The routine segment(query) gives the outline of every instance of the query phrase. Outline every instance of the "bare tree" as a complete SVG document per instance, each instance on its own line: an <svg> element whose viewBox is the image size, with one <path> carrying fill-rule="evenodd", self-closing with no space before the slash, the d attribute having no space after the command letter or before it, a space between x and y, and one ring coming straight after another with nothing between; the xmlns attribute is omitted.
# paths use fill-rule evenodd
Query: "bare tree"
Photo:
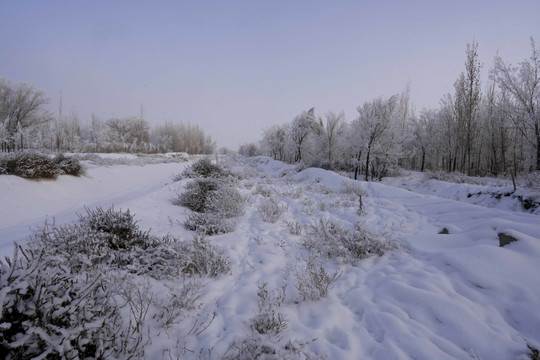
<svg viewBox="0 0 540 360"><path fill-rule="evenodd" d="M467 56L465 64L466 70L460 76L454 85L456 93L455 100L455 109L458 123L459 139L464 142L461 149L462 153L461 166L462 171L471 174L473 164L472 155L477 127L478 111L481 97L480 88L480 74L481 66L477 59L478 55L477 51L478 43L474 42L468 43L466 52Z"/></svg>

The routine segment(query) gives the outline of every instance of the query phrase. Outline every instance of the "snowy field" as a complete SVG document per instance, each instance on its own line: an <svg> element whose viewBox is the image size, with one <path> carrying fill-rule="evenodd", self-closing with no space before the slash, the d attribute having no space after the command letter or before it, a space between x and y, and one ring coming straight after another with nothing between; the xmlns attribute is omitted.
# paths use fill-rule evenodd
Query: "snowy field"
<svg viewBox="0 0 540 360"><path fill-rule="evenodd" d="M298 172L296 167L262 157L225 159L219 161L240 177L235 186L246 199L245 215L234 219L236 226L232 233L206 237L212 243L220 246L231 263L231 272L212 278L200 277L193 279L179 278L178 282L195 281L201 285L196 310L166 330L151 316L147 320L148 337L144 357L150 359L218 359L233 355L242 344L257 344L265 359L479 359L489 360L530 359L528 346L540 348L540 216L513 209L513 204L501 208L480 206L441 197L445 188L431 184L430 191L438 196L401 189L394 184L357 182L322 169L308 169ZM189 240L195 235L182 226L190 211L171 202L191 180L172 181L172 176L181 173L192 162L137 165L90 166L83 177L60 176L56 181L30 181L12 176L0 176L0 255L11 255L14 241L23 243L33 229L46 222L60 224L70 223L87 207L130 209L142 230L151 229L151 234ZM373 255L354 261L310 251L304 246L313 235L313 228L322 222L336 224L347 231L361 225L378 237L400 245L381 256ZM309 264L323 266L323 272L331 277L328 294L317 300L307 298L301 289ZM253 329L254 319L264 311L274 313L283 326L277 332L259 333ZM263 221L261 205L269 198L275 199L282 214L275 223ZM518 240L500 248L498 233L509 234ZM162 284L153 280L151 290L158 299L162 295ZM261 305L261 288L268 291L267 302ZM359 211L359 193L363 200L363 212ZM408 182L406 177L396 182Z"/></svg>

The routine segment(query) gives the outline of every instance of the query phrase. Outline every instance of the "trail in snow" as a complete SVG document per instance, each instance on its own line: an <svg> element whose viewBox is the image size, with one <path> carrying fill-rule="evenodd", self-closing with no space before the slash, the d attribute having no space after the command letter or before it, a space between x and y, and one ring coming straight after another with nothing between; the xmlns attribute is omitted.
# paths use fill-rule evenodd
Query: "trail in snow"
<svg viewBox="0 0 540 360"><path fill-rule="evenodd" d="M31 228L42 226L47 221L61 224L74 221L78 215L85 213L85 207L92 208L100 206L106 208L113 206L118 208L123 207L137 199L161 190L168 184L172 183L171 178L173 174L181 173L186 166L186 163L166 163L142 166L129 166L121 165L106 167L94 167L87 170L87 174L81 177L61 176L56 181L33 181L11 176L0 176L0 197L2 205L0 211L0 256L10 255L12 247L14 241L21 243L27 238Z"/></svg>

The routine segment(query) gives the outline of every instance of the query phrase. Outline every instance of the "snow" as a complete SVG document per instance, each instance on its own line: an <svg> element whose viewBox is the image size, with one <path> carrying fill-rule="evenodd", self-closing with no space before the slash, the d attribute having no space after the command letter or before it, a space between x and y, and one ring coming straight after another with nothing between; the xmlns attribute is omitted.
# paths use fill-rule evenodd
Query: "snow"
<svg viewBox="0 0 540 360"><path fill-rule="evenodd" d="M204 313L216 315L209 327L197 336L190 335L182 345L194 352L183 352L181 358L198 358L198 354L214 354L210 358L219 358L234 340L252 335L248 322L258 313L256 289L265 282L270 291L280 291L286 283L286 299L277 310L285 315L288 325L279 337L307 343L305 351L332 359L527 359L527 344L540 348L540 218L508 205L496 207L479 206L454 199L458 187L433 181L417 192L398 188L392 184L418 190L418 181L411 178L394 179L388 183L355 182L335 173L319 169L300 169L263 157L247 159L228 160L231 169L242 176L237 189L248 199L245 215L236 219L237 225L233 233L209 237L212 242L223 247L232 264L231 273L212 279L205 279L200 299ZM29 228L41 225L47 219L62 223L71 222L84 207L107 206L132 210L142 229L151 228L153 234L189 239L194 235L181 226L188 210L171 204L170 200L188 180L172 183L171 176L182 172L189 163L166 163L141 166L99 166L89 168L85 177L60 176L56 181L37 182L0 175L0 255L10 255L13 240L21 242L29 235ZM286 223L297 222L305 227L315 223L319 218L332 219L350 229L360 219L374 231L401 242L404 249L346 264L321 258L327 273L340 272L328 296L317 301L298 299L295 273L302 270L307 253L302 247L302 235L291 235ZM178 350L178 337L191 327L192 323L165 331L157 331L147 349L148 358L166 357ZM258 187L268 189L287 210L277 223L263 222L256 205L264 197L256 191ZM358 197L350 188L360 186L366 193L363 197L365 215L358 215ZM498 235L501 231L519 240L499 248ZM467 193L472 185L455 184L461 186ZM445 227L450 234L438 234Z"/></svg>

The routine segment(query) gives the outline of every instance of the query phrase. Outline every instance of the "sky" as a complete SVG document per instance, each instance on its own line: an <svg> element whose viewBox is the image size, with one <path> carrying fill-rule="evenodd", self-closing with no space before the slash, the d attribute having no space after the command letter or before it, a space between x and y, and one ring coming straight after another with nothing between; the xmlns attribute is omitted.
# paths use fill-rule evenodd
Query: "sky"
<svg viewBox="0 0 540 360"><path fill-rule="evenodd" d="M400 92L410 83L411 99L416 109L436 108L444 94L453 92L453 84L464 68L466 43L478 41L479 60L483 63L483 87L487 86L489 70L497 53L507 62L516 64L530 56L530 36L540 43L540 0L398 1L385 0L331 1L58 1L22 1L0 0L0 75L13 83L30 82L49 93L51 111L58 113L61 93L63 114L75 111L83 122L89 120L92 113L104 120L112 117L139 116L142 103L144 118L152 125L167 121L197 124L221 146L236 150L240 144L260 140L264 128L288 122L304 110L314 107L318 116L324 116L327 111L344 112L348 122L356 117L358 106L377 97L388 97Z"/></svg>

